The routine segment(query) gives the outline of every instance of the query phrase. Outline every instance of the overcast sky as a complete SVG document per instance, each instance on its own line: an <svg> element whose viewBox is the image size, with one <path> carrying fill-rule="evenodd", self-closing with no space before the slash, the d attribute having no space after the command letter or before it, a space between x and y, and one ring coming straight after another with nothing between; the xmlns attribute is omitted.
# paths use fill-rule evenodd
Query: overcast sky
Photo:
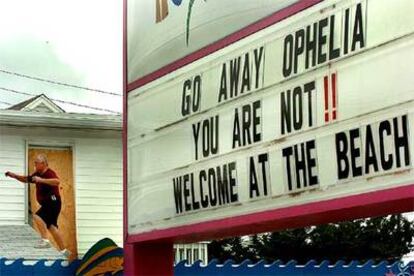
<svg viewBox="0 0 414 276"><path fill-rule="evenodd" d="M0 0L0 69L80 86L84 86L122 94L122 1L111 0ZM78 89L70 88L9 75L0 72L0 87L36 94L44 93L49 97L118 111L122 111L122 97L105 95ZM0 101L8 102L14 104L29 98L28 96L16 94L0 90ZM69 112L78 112L99 113L99 111L75 107L70 105L58 104ZM2 103L0 109L8 107Z"/></svg>

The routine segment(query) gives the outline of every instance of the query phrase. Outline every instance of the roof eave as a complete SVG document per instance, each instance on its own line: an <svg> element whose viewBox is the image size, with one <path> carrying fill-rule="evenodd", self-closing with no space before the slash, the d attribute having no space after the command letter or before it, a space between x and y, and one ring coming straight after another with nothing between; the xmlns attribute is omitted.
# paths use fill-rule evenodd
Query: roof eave
<svg viewBox="0 0 414 276"><path fill-rule="evenodd" d="M77 113L43 113L29 112L10 110L0 110L0 126L38 126L58 128L94 129L97 130L113 130L122 131L122 119L120 115L85 114Z"/></svg>

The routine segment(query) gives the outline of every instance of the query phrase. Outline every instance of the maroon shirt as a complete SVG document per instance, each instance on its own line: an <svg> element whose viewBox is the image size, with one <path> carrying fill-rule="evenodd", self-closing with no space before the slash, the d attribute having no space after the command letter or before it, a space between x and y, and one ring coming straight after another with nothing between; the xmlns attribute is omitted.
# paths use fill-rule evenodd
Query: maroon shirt
<svg viewBox="0 0 414 276"><path fill-rule="evenodd" d="M48 199L50 199L52 195L54 195L58 198L60 197L59 190L59 186L54 186L46 184L40 183L36 183L36 197L38 202L41 203ZM48 168L43 174L36 172L30 176L29 177L29 182L32 182L32 178L33 176L37 176L46 179L55 179L59 177L57 175L52 169Z"/></svg>

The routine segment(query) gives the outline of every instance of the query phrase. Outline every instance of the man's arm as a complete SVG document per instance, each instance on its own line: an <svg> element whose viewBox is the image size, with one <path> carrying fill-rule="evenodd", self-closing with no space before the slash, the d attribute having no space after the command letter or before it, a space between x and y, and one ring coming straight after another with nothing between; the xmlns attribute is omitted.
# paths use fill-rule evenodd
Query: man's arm
<svg viewBox="0 0 414 276"><path fill-rule="evenodd" d="M60 182L59 178L57 178L45 179L37 176L33 176L32 179L33 182L36 183L40 183L52 186L57 186L61 183Z"/></svg>
<svg viewBox="0 0 414 276"><path fill-rule="evenodd" d="M28 176L18 175L14 173L8 171L8 172L5 173L6 177L10 177L15 179L23 183L27 183L28 181Z"/></svg>

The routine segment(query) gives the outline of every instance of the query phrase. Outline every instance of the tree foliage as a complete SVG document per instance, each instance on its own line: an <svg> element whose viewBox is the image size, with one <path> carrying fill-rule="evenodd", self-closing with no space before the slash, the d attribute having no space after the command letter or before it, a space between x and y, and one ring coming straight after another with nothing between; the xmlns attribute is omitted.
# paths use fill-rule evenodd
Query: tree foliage
<svg viewBox="0 0 414 276"><path fill-rule="evenodd" d="M212 241L209 246L209 258L216 258L222 262L230 258L239 263L246 259L256 261L263 259L269 262L277 260L288 261L292 259L296 260L301 264L313 259L317 261L328 260L332 262L343 260L348 262L352 260L365 261L369 259L376 261L386 260L391 261L398 260L413 249L414 222L407 220L402 214L388 216L350 221L334 224L329 224L299 229L292 229L284 231Z"/></svg>

